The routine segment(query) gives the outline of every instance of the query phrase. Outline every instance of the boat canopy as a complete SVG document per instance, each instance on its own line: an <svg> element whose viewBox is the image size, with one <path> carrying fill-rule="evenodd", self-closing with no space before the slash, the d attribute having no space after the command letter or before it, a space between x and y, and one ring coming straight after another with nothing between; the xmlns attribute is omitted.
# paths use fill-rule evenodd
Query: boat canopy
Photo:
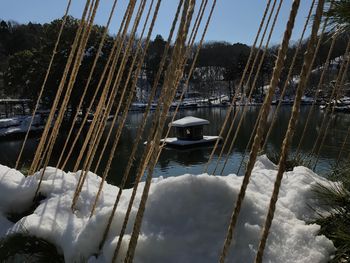
<svg viewBox="0 0 350 263"><path fill-rule="evenodd" d="M191 116L188 116L181 119L179 119L169 124L170 125L174 127L184 128L185 127L197 126L201 126L209 124L209 121L204 119L199 118Z"/></svg>

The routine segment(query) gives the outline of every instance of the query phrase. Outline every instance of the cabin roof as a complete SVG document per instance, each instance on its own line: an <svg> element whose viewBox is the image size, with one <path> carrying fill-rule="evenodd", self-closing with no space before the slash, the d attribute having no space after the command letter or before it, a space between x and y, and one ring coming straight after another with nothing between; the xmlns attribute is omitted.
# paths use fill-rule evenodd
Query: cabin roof
<svg viewBox="0 0 350 263"><path fill-rule="evenodd" d="M191 116L188 116L181 119L179 119L171 123L171 126L176 127L183 127L196 126L200 126L209 124L209 121L204 119L199 118Z"/></svg>

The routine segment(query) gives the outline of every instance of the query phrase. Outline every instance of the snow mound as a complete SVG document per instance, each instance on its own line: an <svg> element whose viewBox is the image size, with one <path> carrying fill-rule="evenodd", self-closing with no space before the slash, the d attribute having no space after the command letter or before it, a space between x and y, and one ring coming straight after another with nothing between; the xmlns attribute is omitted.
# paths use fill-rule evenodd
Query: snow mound
<svg viewBox="0 0 350 263"><path fill-rule="evenodd" d="M75 187L81 172L67 173L50 167L46 169L40 193L46 197L33 213L12 224L6 217L9 213L25 211L30 206L40 175L39 171L34 176L25 178L20 172L0 165L0 235L4 236L16 232L27 231L31 234L44 238L53 243L63 252L66 262L76 262L83 258L90 262L110 262L113 254L132 190L124 190L108 237L103 249L99 252L98 247L119 188L106 183L94 216L89 220L90 209L101 180L97 175L89 172L77 205L77 209L73 214L70 208ZM150 192L136 252L135 262L217 262L220 253L231 213L243 179L234 175L226 176L188 175L154 179ZM318 236L319 225L305 223L316 216L308 205L318 208L317 199L313 197L312 186L318 183L329 184L327 180L315 174L307 168L299 167L285 174L274 219L264 257L264 262L327 262L334 249L333 243L323 236ZM276 166L263 156L257 161L241 212L228 260L232 262L252 262L256 253L260 235L272 189L276 173ZM137 195L120 253L120 260L124 257L144 184L141 182Z"/></svg>

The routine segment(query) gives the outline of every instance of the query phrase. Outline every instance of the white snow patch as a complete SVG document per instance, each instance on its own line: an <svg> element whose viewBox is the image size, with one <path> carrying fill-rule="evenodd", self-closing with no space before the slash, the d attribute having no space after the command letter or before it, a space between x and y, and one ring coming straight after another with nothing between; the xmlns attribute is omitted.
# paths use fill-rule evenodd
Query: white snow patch
<svg viewBox="0 0 350 263"><path fill-rule="evenodd" d="M90 262L110 262L113 254L132 190L124 190L107 240L101 252L97 249L119 188L105 183L103 191L94 216L89 220L90 209L99 185L102 179L91 172L88 175L74 213L70 209L73 195L80 173L68 173L48 167L42 182L41 193L46 196L33 213L14 224L5 219L7 214L15 211L20 212L29 207L40 176L40 171L31 177L25 177L19 172L4 166L0 166L0 236L25 230L31 234L47 239L63 251L66 262L75 262L84 258ZM226 176L188 175L154 179L150 191L134 261L139 262L216 262L219 256L232 210L243 179L234 175ZM316 216L307 204L317 208L317 200L313 197L312 186L318 182L328 184L328 181L304 167L298 167L284 175L276 211L264 257L264 262L327 262L334 249L332 242L323 236L318 236L319 225L304 222ZM263 156L256 163L242 208L228 260L228 262L252 262L256 253L260 235L276 173L276 166ZM138 205L144 184L141 182L137 195L120 254L120 260L125 255Z"/></svg>

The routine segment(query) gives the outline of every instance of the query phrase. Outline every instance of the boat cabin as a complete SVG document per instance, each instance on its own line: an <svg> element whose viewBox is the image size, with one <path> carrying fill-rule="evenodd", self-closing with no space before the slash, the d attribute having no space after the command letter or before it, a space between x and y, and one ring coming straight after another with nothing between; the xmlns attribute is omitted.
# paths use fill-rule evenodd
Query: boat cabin
<svg viewBox="0 0 350 263"><path fill-rule="evenodd" d="M197 118L192 116L188 116L181 119L179 119L169 124L170 125L176 129L176 136L178 140L186 140L190 141L201 140L203 139L203 129L204 125L208 125L210 121L203 119Z"/></svg>

